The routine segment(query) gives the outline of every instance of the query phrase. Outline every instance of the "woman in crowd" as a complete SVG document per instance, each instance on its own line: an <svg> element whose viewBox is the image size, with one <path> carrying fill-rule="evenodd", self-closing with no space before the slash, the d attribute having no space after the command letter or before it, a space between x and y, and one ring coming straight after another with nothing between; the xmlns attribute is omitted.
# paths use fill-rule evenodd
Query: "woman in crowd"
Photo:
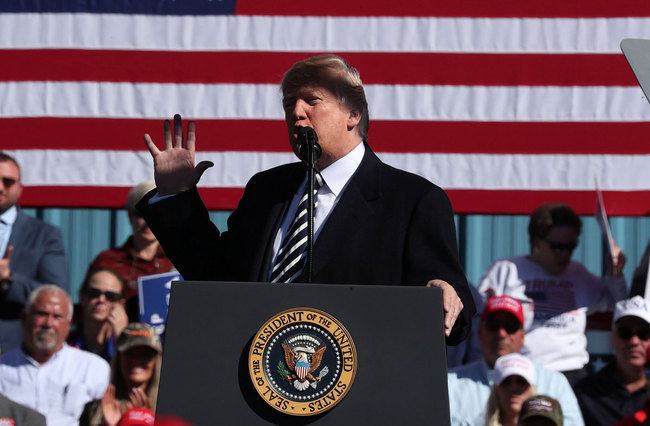
<svg viewBox="0 0 650 426"><path fill-rule="evenodd" d="M111 362L111 382L102 400L93 401L87 404L80 420L81 425L96 425L113 426L117 425L124 413L131 408L143 408L155 412L162 362L162 345L159 337L150 325L139 323L131 323L124 329L117 342L116 347L117 351Z"/></svg>
<svg viewBox="0 0 650 426"><path fill-rule="evenodd" d="M124 295L125 283L118 273L108 268L91 269L87 274L80 289L80 302L76 320L76 329L69 335L68 344L75 347L98 354L109 362L115 351L115 340L129 322L124 308L125 302Z"/></svg>
<svg viewBox="0 0 650 426"><path fill-rule="evenodd" d="M518 353L514 353L499 357L495 363L493 379L494 383L491 394L488 400L485 417L487 426L517 426L522 406L525 400L536 394L535 386L536 382L535 368L530 360Z"/></svg>
<svg viewBox="0 0 650 426"><path fill-rule="evenodd" d="M588 374L585 367L589 360L585 331L587 314L597 312L612 310L616 302L626 297L626 284L622 272L626 257L617 247L609 260L609 274L602 279L593 275L581 264L571 260L573 251L577 246L582 224L580 219L570 207L563 203L554 203L541 206L532 213L528 228L531 251L529 255L513 257L500 260L490 267L479 284L479 291L485 299L493 295L507 295L519 300L524 308L526 336L522 352L536 364L564 373L572 385Z"/></svg>
<svg viewBox="0 0 650 426"><path fill-rule="evenodd" d="M126 308L130 321L138 321L137 296L137 277L169 272L174 268L171 262L163 251L153 233L135 207L137 203L146 193L155 188L155 183L151 181L146 181L135 186L129 193L125 205L132 233L122 246L103 251L92 262L89 269L104 268L110 268L116 271L126 283L125 296L127 300Z"/></svg>

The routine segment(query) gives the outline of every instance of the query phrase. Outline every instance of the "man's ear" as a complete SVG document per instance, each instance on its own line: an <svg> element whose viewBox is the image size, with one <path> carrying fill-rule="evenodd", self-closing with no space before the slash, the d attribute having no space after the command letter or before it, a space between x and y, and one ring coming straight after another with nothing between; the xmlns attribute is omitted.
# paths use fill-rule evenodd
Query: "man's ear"
<svg viewBox="0 0 650 426"><path fill-rule="evenodd" d="M360 111L359 111L355 109L349 111L348 119L347 122L347 126L348 130L352 130L357 127L361 119L361 115Z"/></svg>

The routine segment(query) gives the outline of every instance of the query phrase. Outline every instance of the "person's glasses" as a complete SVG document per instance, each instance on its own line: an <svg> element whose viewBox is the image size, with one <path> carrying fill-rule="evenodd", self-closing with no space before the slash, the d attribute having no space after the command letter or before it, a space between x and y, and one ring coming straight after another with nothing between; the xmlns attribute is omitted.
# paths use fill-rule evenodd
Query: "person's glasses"
<svg viewBox="0 0 650 426"><path fill-rule="evenodd" d="M551 249L552 250L556 252L561 252L566 251L570 252L574 251L578 244L577 240L572 242L566 243L559 242L553 241L546 239L543 240L548 244Z"/></svg>
<svg viewBox="0 0 650 426"><path fill-rule="evenodd" d="M621 327L617 327L617 334L620 338L624 340L628 340L632 338L635 334L640 339L645 341L650 339L650 327L644 327L636 329L631 327L623 326L619 326Z"/></svg>
<svg viewBox="0 0 650 426"><path fill-rule="evenodd" d="M94 299L104 295L107 301L114 302L119 301L122 297L120 293L109 291L104 292L98 289L94 288L88 288L85 290L85 294Z"/></svg>
<svg viewBox="0 0 650 426"><path fill-rule="evenodd" d="M2 177L1 180L3 184L7 189L14 185L17 181L16 179L7 177Z"/></svg>
<svg viewBox="0 0 650 426"><path fill-rule="evenodd" d="M516 332L522 328L521 323L514 321L501 321L490 319L486 319L483 323L486 329L491 332L497 332L503 328L508 334L512 334Z"/></svg>

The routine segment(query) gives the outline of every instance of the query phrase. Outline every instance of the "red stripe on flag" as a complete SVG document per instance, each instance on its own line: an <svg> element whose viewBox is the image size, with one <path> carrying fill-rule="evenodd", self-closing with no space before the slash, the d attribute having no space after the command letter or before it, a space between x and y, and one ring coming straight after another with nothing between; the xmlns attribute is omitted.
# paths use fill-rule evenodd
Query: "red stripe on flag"
<svg viewBox="0 0 650 426"><path fill-rule="evenodd" d="M103 208L123 208L129 191L131 187L85 186L25 186L20 199L20 205L24 207L80 207ZM243 188L201 188L199 191L206 205L210 210L231 210L236 207L243 192Z"/></svg>
<svg viewBox="0 0 650 426"><path fill-rule="evenodd" d="M447 190L455 212L461 214L528 214L544 203L560 201L567 202L579 215L592 215L596 199L596 191L499 191L477 190ZM19 204L25 207L79 207L122 208L128 192L130 188L103 187L32 186L25 187ZM607 191L603 192L609 216L638 216L650 214L650 191L642 191L622 192ZM243 188L201 188L199 192L209 210L234 210L243 192Z"/></svg>
<svg viewBox="0 0 650 426"><path fill-rule="evenodd" d="M489 122L371 121L369 143L375 152L448 153L535 154L649 154L650 150L646 140L650 130L650 122ZM77 119L41 117L35 118L14 118L0 119L0 126L3 130L3 150L30 149L57 149L146 150L142 136L148 132L162 149L162 120L134 119L103 119L81 118ZM280 120L197 120L197 151L243 151L290 152L285 123Z"/></svg>
<svg viewBox="0 0 650 426"><path fill-rule="evenodd" d="M512 190L508 191L470 190L447 190L454 209L455 213L466 214L529 214L536 208L543 204L553 202L564 202L571 206L579 215L593 215L596 198L596 191L536 191ZM627 192L603 191L603 193L609 216L641 216L650 214L650 191L631 191Z"/></svg>
<svg viewBox="0 0 650 426"><path fill-rule="evenodd" d="M539 2L514 0L488 1L482 0L449 0L445 1L415 0L400 2L388 0L377 0L370 4L340 0L297 2L290 0L261 1L257 0L237 0L236 15L283 15L324 16L405 16L475 17L479 18L486 17L575 17L579 18L600 17L650 16L650 3L637 0L580 0L564 1L560 0Z"/></svg>
<svg viewBox="0 0 650 426"><path fill-rule="evenodd" d="M0 68L0 81L81 81L183 83L209 84L214 83L243 83L278 84L291 64L320 52L188 52L72 50L0 50L0 63L13 65ZM353 53L341 52L341 56L360 71L365 84L402 84L510 86L520 85L537 86L637 86L637 83L622 54L491 54L449 53ZM262 62L263 67L252 66Z"/></svg>

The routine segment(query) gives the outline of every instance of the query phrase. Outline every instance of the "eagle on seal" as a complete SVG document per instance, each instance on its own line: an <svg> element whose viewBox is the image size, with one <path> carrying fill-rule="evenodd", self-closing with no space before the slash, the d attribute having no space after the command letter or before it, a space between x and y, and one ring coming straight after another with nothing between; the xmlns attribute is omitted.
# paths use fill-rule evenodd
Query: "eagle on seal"
<svg viewBox="0 0 650 426"><path fill-rule="evenodd" d="M311 373L314 373L320 366L326 346L324 346L316 350L312 354L309 349L305 350L305 348L296 348L295 352L286 344L282 342L282 347L284 350L286 364L290 371L294 371L296 373L286 377L286 379L290 382L296 378L301 384L307 380L311 382L320 382L320 378L313 377ZM311 362L309 359L309 353L311 353Z"/></svg>

